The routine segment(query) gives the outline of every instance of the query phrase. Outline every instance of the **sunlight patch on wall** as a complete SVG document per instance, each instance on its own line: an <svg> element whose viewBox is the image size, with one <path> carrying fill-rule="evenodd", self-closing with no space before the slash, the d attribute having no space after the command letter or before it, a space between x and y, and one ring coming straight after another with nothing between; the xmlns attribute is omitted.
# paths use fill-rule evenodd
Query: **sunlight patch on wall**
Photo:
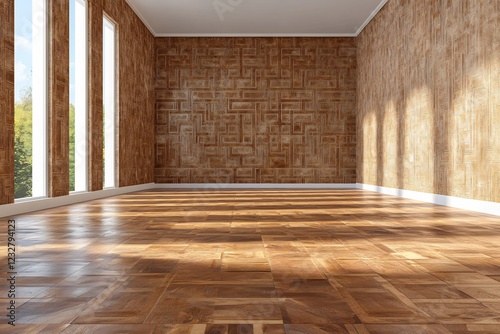
<svg viewBox="0 0 500 334"><path fill-rule="evenodd" d="M377 184L377 164L378 160L377 143L377 120L375 112L370 112L364 117L363 122L363 183L370 184Z"/></svg>
<svg viewBox="0 0 500 334"><path fill-rule="evenodd" d="M383 178L383 184L388 187L398 188L398 144L399 140L398 131L398 117L395 103L392 99L386 106L383 118L383 136L382 142L384 143L383 160L384 169Z"/></svg>
<svg viewBox="0 0 500 334"><path fill-rule="evenodd" d="M434 110L432 106L432 93L427 87L412 90L409 98L406 104L405 111L404 132L405 136L404 173L404 179L410 181L412 185L408 184L410 190L426 192L429 189L434 189L434 147L433 143L434 127Z"/></svg>
<svg viewBox="0 0 500 334"><path fill-rule="evenodd" d="M465 87L460 90L454 100L449 116L450 132L449 149L450 153L449 184L450 195L485 200L500 201L500 193L498 189L500 169L500 119L500 67L497 60L470 71L465 80Z"/></svg>

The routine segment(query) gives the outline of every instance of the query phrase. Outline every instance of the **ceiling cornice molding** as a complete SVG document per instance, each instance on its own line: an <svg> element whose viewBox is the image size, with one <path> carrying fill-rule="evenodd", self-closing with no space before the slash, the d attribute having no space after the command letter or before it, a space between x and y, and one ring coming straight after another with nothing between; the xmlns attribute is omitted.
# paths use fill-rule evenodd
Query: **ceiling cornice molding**
<svg viewBox="0 0 500 334"><path fill-rule="evenodd" d="M133 11L147 28L155 38L157 35L153 28L151 27L147 21L140 12L129 0L125 0L125 1Z"/></svg>
<svg viewBox="0 0 500 334"><path fill-rule="evenodd" d="M320 34L316 33L312 34L298 33L300 34L294 33L208 33L204 34L182 33L174 33L170 34L156 34L155 37L356 37L356 34L340 34L322 33Z"/></svg>
<svg viewBox="0 0 500 334"><path fill-rule="evenodd" d="M355 36L358 36L363 30L371 21L386 4L389 0L383 0L375 9L360 27L355 34Z"/></svg>

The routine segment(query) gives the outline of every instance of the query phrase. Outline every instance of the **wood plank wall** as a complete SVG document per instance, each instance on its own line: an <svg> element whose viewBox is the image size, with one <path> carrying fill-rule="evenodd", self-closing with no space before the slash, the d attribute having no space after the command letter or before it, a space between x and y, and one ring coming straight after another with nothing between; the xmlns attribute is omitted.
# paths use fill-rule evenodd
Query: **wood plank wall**
<svg viewBox="0 0 500 334"><path fill-rule="evenodd" d="M69 1L65 0L51 0L49 3L49 36L50 40L49 47L49 69L48 74L49 78L48 95L49 93L48 128L49 139L48 143L49 159L49 169L48 196L53 197L63 196L69 194L69 102L70 71L69 66L69 39L70 35L69 18Z"/></svg>
<svg viewBox="0 0 500 334"><path fill-rule="evenodd" d="M355 116L356 76L356 47L354 38L156 38L156 152L155 181L162 183L351 183L356 180L356 139Z"/></svg>
<svg viewBox="0 0 500 334"><path fill-rule="evenodd" d="M14 0L5 0L0 2L0 204L12 203L14 200L14 103L14 5Z"/></svg>
<svg viewBox="0 0 500 334"><path fill-rule="evenodd" d="M89 181L89 190L93 191L102 189L102 126L102 16L105 12L117 24L119 61L118 85L119 106L118 129L118 186L126 186L153 182L154 144L154 93L154 37L124 0L88 0L89 10ZM68 150L69 90L69 2L65 0L49 0L49 82L49 196L55 197L69 194L69 154ZM0 98L0 204L14 203L14 140L13 136L14 108L14 0L5 0L0 3Z"/></svg>
<svg viewBox="0 0 500 334"><path fill-rule="evenodd" d="M358 37L357 119L358 139L358 182L396 188L482 200L500 202L500 83L500 0L426 0L418 1L390 0Z"/></svg>
<svg viewBox="0 0 500 334"><path fill-rule="evenodd" d="M89 107L89 129L88 133L89 139L89 157L88 161L89 179L88 187L90 191L101 190L103 186L103 101L103 4L103 0L90 0L88 8L88 19L89 25L88 29L89 37L89 46L88 55L89 67L88 69L89 99L88 103Z"/></svg>
<svg viewBox="0 0 500 334"><path fill-rule="evenodd" d="M103 8L107 15L118 24L118 40L120 46L118 60L120 71L118 77L119 86L118 90L119 120L118 162L119 168L119 186L127 186L154 182L154 144L155 140L154 127L154 76L155 70L154 37L125 1L104 0Z"/></svg>

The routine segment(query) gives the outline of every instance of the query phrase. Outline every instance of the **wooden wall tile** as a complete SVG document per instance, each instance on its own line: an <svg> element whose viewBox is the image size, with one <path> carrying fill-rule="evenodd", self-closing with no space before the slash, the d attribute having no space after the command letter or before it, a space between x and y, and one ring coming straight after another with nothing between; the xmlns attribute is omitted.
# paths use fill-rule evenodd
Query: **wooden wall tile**
<svg viewBox="0 0 500 334"><path fill-rule="evenodd" d="M14 203L14 0L5 0L0 3L0 204Z"/></svg>
<svg viewBox="0 0 500 334"><path fill-rule="evenodd" d="M125 0L116 1L105 0L103 10L117 23L119 52L118 58L119 70L118 78L119 86L118 90L119 126L118 154L119 178L118 183L120 187L153 182L154 158L154 68L155 64L154 49L154 37L129 6Z"/></svg>
<svg viewBox="0 0 500 334"><path fill-rule="evenodd" d="M90 0L88 3L88 16L89 26L88 30L89 36L89 50L88 83L89 99L88 103L89 107L89 135L88 176L89 174L88 186L90 191L102 190L103 186L103 87L103 7L103 0Z"/></svg>
<svg viewBox="0 0 500 334"><path fill-rule="evenodd" d="M454 1L436 0L410 1L390 0L358 37L357 117L358 141L358 182L363 183L496 202L500 201L500 134L496 129L500 129L500 36L497 32L500 26L500 2L496 0L476 1L458 0Z"/></svg>
<svg viewBox="0 0 500 334"><path fill-rule="evenodd" d="M156 149L155 182L170 183L306 183L331 182L348 183L355 182L356 161L355 156L355 132L356 46L353 38L156 38L156 55Z"/></svg>
<svg viewBox="0 0 500 334"><path fill-rule="evenodd" d="M49 197L55 197L68 195L69 191L69 74L69 1L65 0L51 0L49 3L49 34L50 38L49 47L49 120L48 125L49 143Z"/></svg>

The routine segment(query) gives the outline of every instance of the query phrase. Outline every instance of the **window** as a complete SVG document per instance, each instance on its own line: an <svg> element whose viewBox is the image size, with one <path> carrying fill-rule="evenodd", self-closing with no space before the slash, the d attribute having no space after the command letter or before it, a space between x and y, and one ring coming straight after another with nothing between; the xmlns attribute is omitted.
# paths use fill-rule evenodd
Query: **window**
<svg viewBox="0 0 500 334"><path fill-rule="evenodd" d="M15 199L47 196L47 60L47 35L46 0L15 0L14 6L15 14L15 119Z"/></svg>
<svg viewBox="0 0 500 334"><path fill-rule="evenodd" d="M70 0L70 101L69 110L70 114L69 125L69 160L70 169L69 173L70 181L70 191L87 191L87 126L88 122L87 103L87 48L88 44L87 33L87 8L85 0Z"/></svg>
<svg viewBox="0 0 500 334"><path fill-rule="evenodd" d="M103 107L104 149L103 155L104 163L104 188L115 187L115 118L116 84L115 86L116 79L115 28L115 24L106 17L104 17L103 24Z"/></svg>

